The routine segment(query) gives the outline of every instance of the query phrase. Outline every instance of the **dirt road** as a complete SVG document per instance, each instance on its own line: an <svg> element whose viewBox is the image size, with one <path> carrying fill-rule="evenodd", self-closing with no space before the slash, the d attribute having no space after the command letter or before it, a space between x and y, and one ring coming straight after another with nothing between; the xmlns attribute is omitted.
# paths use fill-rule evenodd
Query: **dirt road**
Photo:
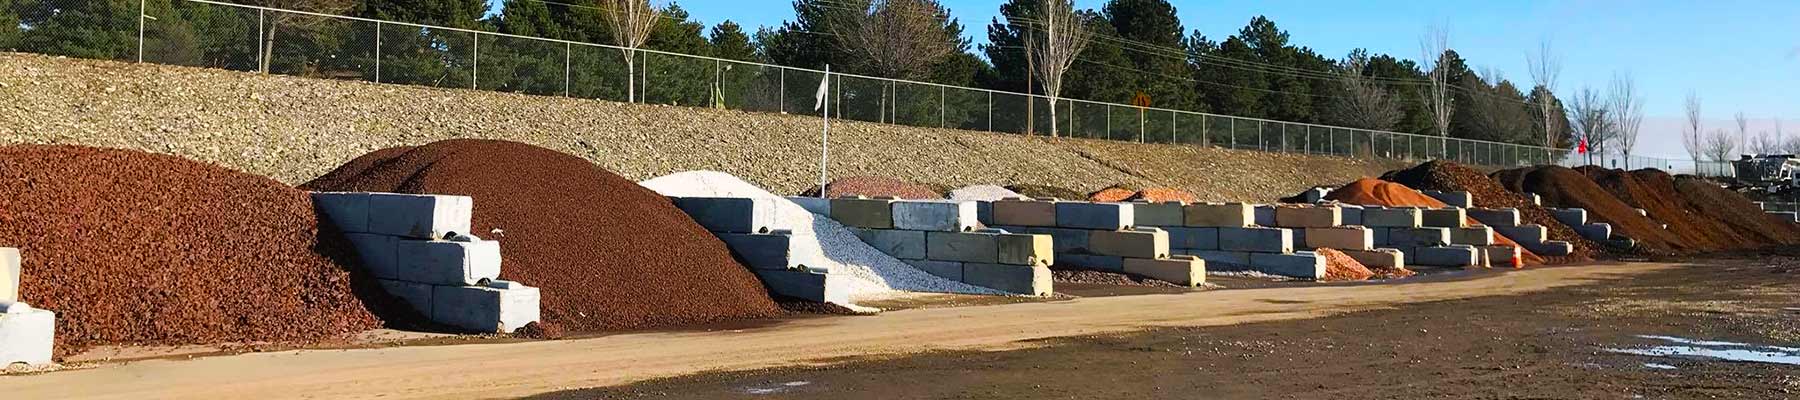
<svg viewBox="0 0 1800 400"><path fill-rule="evenodd" d="M935 350L989 350L1031 347L1034 339L1132 331L1161 327L1212 326L1314 317L1421 302L1530 292L1669 269L1677 265L1640 263L1524 270L1473 279L1381 285L1352 285L1211 291L1186 294L1085 298L1070 301L894 311L877 316L803 319L773 326L733 331L625 334L581 340L349 350L311 350L250 354L177 361L146 361L37 375L0 377L0 392L11 398L95 398L118 399L177 398L505 398L572 389L613 385L707 371L723 371L827 363L843 357L911 353Z"/></svg>

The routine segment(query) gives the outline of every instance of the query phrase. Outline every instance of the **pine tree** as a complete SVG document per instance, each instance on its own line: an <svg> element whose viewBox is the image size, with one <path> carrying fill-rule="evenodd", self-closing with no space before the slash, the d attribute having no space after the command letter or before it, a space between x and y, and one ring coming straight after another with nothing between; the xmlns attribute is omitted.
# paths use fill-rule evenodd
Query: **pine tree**
<svg viewBox="0 0 1800 400"><path fill-rule="evenodd" d="M711 52L714 57L732 60L745 61L755 61L757 56L755 48L749 37L742 29L740 25L730 20L726 20L711 28L709 41L711 46Z"/></svg>
<svg viewBox="0 0 1800 400"><path fill-rule="evenodd" d="M1135 50L1125 53L1135 71L1130 89L1147 93L1152 99L1154 107L1191 110L1195 95L1188 88L1192 85L1184 56L1179 50L1183 45L1183 28L1174 8L1167 0L1112 0L1105 5L1104 13L1121 40L1139 44Z"/></svg>

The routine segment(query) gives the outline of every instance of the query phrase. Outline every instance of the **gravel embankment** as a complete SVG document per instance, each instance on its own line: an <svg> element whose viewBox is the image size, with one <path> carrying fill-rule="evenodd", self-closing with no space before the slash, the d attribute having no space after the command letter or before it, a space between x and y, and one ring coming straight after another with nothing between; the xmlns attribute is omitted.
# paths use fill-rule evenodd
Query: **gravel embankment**
<svg viewBox="0 0 1800 400"><path fill-rule="evenodd" d="M251 74L233 71L62 58L0 52L0 96L11 100L0 107L0 143L61 143L127 148L178 155L267 176L292 184L308 181L355 157L374 150L454 138L489 138L524 142L580 156L629 179L640 180L686 170L718 170L738 176L778 193L796 193L816 184L820 120L814 117L651 105ZM1045 185L1086 192L1117 184L1145 187L1173 187L1199 194L1202 199L1270 201L1316 184L1338 184L1399 167L1397 163L1205 148L1035 137L854 122L833 123L831 176L884 175L935 186L958 187L974 184Z"/></svg>

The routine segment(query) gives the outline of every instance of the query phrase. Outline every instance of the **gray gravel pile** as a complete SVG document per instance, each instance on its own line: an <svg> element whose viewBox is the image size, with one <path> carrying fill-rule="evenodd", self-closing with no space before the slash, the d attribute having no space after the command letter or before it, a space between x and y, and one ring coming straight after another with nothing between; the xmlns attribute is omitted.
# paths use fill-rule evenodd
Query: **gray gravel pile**
<svg viewBox="0 0 1800 400"><path fill-rule="evenodd" d="M794 233L791 250L793 257L811 261L807 267L847 274L856 278L852 287L852 300L874 300L893 296L898 291L979 294L1003 294L995 290L944 279L917 269L876 249L862 241L837 221L808 212L797 204L726 173L713 171L688 171L639 182L643 186L666 196L759 198L770 200L775 206L776 220L771 229L789 229Z"/></svg>
<svg viewBox="0 0 1800 400"><path fill-rule="evenodd" d="M636 181L686 170L723 170L777 193L796 193L817 183L820 118L815 117L666 106L255 74L222 70L0 53L0 124L0 143L81 144L165 153L213 163L295 184L310 180L355 157L374 150L455 138L501 139L529 143L582 157ZM1134 144L832 121L831 176L886 176L944 188L998 182L1043 185L1090 190L1117 183L1146 187L1175 187L1218 200L1267 201L1320 184L1338 184L1403 166L1337 158L1223 150L1203 147Z"/></svg>
<svg viewBox="0 0 1800 400"><path fill-rule="evenodd" d="M995 201L1011 197L1019 197L1021 198L1028 197L1021 194L997 185L972 185L953 190L949 192L948 197L953 200L966 201Z"/></svg>

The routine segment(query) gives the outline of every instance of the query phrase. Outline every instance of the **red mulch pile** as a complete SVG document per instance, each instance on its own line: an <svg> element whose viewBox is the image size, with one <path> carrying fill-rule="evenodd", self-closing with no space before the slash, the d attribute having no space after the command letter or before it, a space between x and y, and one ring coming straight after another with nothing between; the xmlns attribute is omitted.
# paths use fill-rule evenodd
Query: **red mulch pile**
<svg viewBox="0 0 1800 400"><path fill-rule="evenodd" d="M1364 265L1348 255L1338 250L1327 248L1317 248L1312 251L1326 259L1326 272L1321 281L1357 281L1368 280L1376 274Z"/></svg>
<svg viewBox="0 0 1800 400"><path fill-rule="evenodd" d="M1634 206L1620 200L1581 171L1559 166L1543 166L1512 169L1496 172L1491 176L1509 189L1518 193L1534 193L1540 196L1545 205L1562 208L1581 208L1587 210L1590 221L1609 223L1614 229L1616 234L1636 240L1640 251L1653 254L1664 254L1697 250L1674 234L1662 228L1659 223L1637 213Z"/></svg>
<svg viewBox="0 0 1800 400"><path fill-rule="evenodd" d="M378 327L381 323L357 293L377 295L369 304L394 304L378 287L348 266L355 256L341 237L322 238L309 195L277 181L177 157L126 150L73 146L16 145L0 147L0 245L22 249L22 300L36 307L57 312L56 351L63 356L91 346L119 344L173 345L236 343L315 343Z"/></svg>
<svg viewBox="0 0 1800 400"><path fill-rule="evenodd" d="M1089 194L1086 197L1088 201L1099 202L1121 202L1129 200L1137 194L1137 192L1128 188L1117 186L1111 186Z"/></svg>
<svg viewBox="0 0 1800 400"><path fill-rule="evenodd" d="M576 331L631 329L772 316L782 313L756 277L734 259L725 245L679 210L668 199L578 157L530 145L505 141L454 139L419 146L381 150L365 155L303 186L308 189L327 191L365 191L465 195L474 198L473 230L476 235L500 241L504 260L501 277L541 288L543 320Z"/></svg>
<svg viewBox="0 0 1800 400"><path fill-rule="evenodd" d="M831 198L848 196L891 197L902 199L944 199L943 195L930 187L893 178L874 176L853 176L834 180L826 185L826 196ZM819 197L819 188L816 186L803 192L800 196L811 197Z"/></svg>
<svg viewBox="0 0 1800 400"><path fill-rule="evenodd" d="M1569 258L1577 260L1590 259L1598 246L1578 234L1572 229L1559 221L1546 209L1533 203L1525 196L1509 191L1494 180L1474 169L1450 161L1434 160L1403 170L1391 171L1383 175L1380 179L1402 184L1415 189L1442 191L1466 191L1472 194L1476 206L1486 208L1515 208L1520 210L1522 222L1544 226L1548 232L1549 240L1566 241L1573 244L1574 249Z"/></svg>
<svg viewBox="0 0 1800 400"><path fill-rule="evenodd" d="M1752 241L1754 247L1759 247L1800 243L1800 225L1778 219L1767 214L1758 206L1739 193L1726 189L1711 181L1699 178L1684 176L1676 179L1677 190L1695 209L1708 218L1722 222L1740 235Z"/></svg>
<svg viewBox="0 0 1800 400"><path fill-rule="evenodd" d="M1168 188L1148 188L1137 192L1127 201L1145 201L1155 203L1174 201L1178 201L1190 203L1199 203L1199 198L1194 194L1180 189Z"/></svg>
<svg viewBox="0 0 1800 400"><path fill-rule="evenodd" d="M1631 206L1644 209L1652 220L1669 226L1666 230L1679 242L1699 251L1734 249L1743 248L1748 242L1720 221L1705 217L1677 192L1674 176L1656 170L1648 169L1631 172L1594 166L1584 166L1577 169L1623 202Z"/></svg>
<svg viewBox="0 0 1800 400"><path fill-rule="evenodd" d="M1325 199L1356 205L1378 205L1392 207L1409 207L1442 208L1449 206L1443 202L1400 184L1369 178L1363 178L1348 184L1331 192ZM1515 267L1543 264L1545 259L1521 247L1514 241L1496 232L1493 235L1495 244L1519 248L1521 263ZM1469 225L1476 225L1480 223L1472 218L1466 218ZM1403 270L1406 276L1410 276L1412 272ZM1374 270L1378 275L1383 274L1382 270Z"/></svg>

